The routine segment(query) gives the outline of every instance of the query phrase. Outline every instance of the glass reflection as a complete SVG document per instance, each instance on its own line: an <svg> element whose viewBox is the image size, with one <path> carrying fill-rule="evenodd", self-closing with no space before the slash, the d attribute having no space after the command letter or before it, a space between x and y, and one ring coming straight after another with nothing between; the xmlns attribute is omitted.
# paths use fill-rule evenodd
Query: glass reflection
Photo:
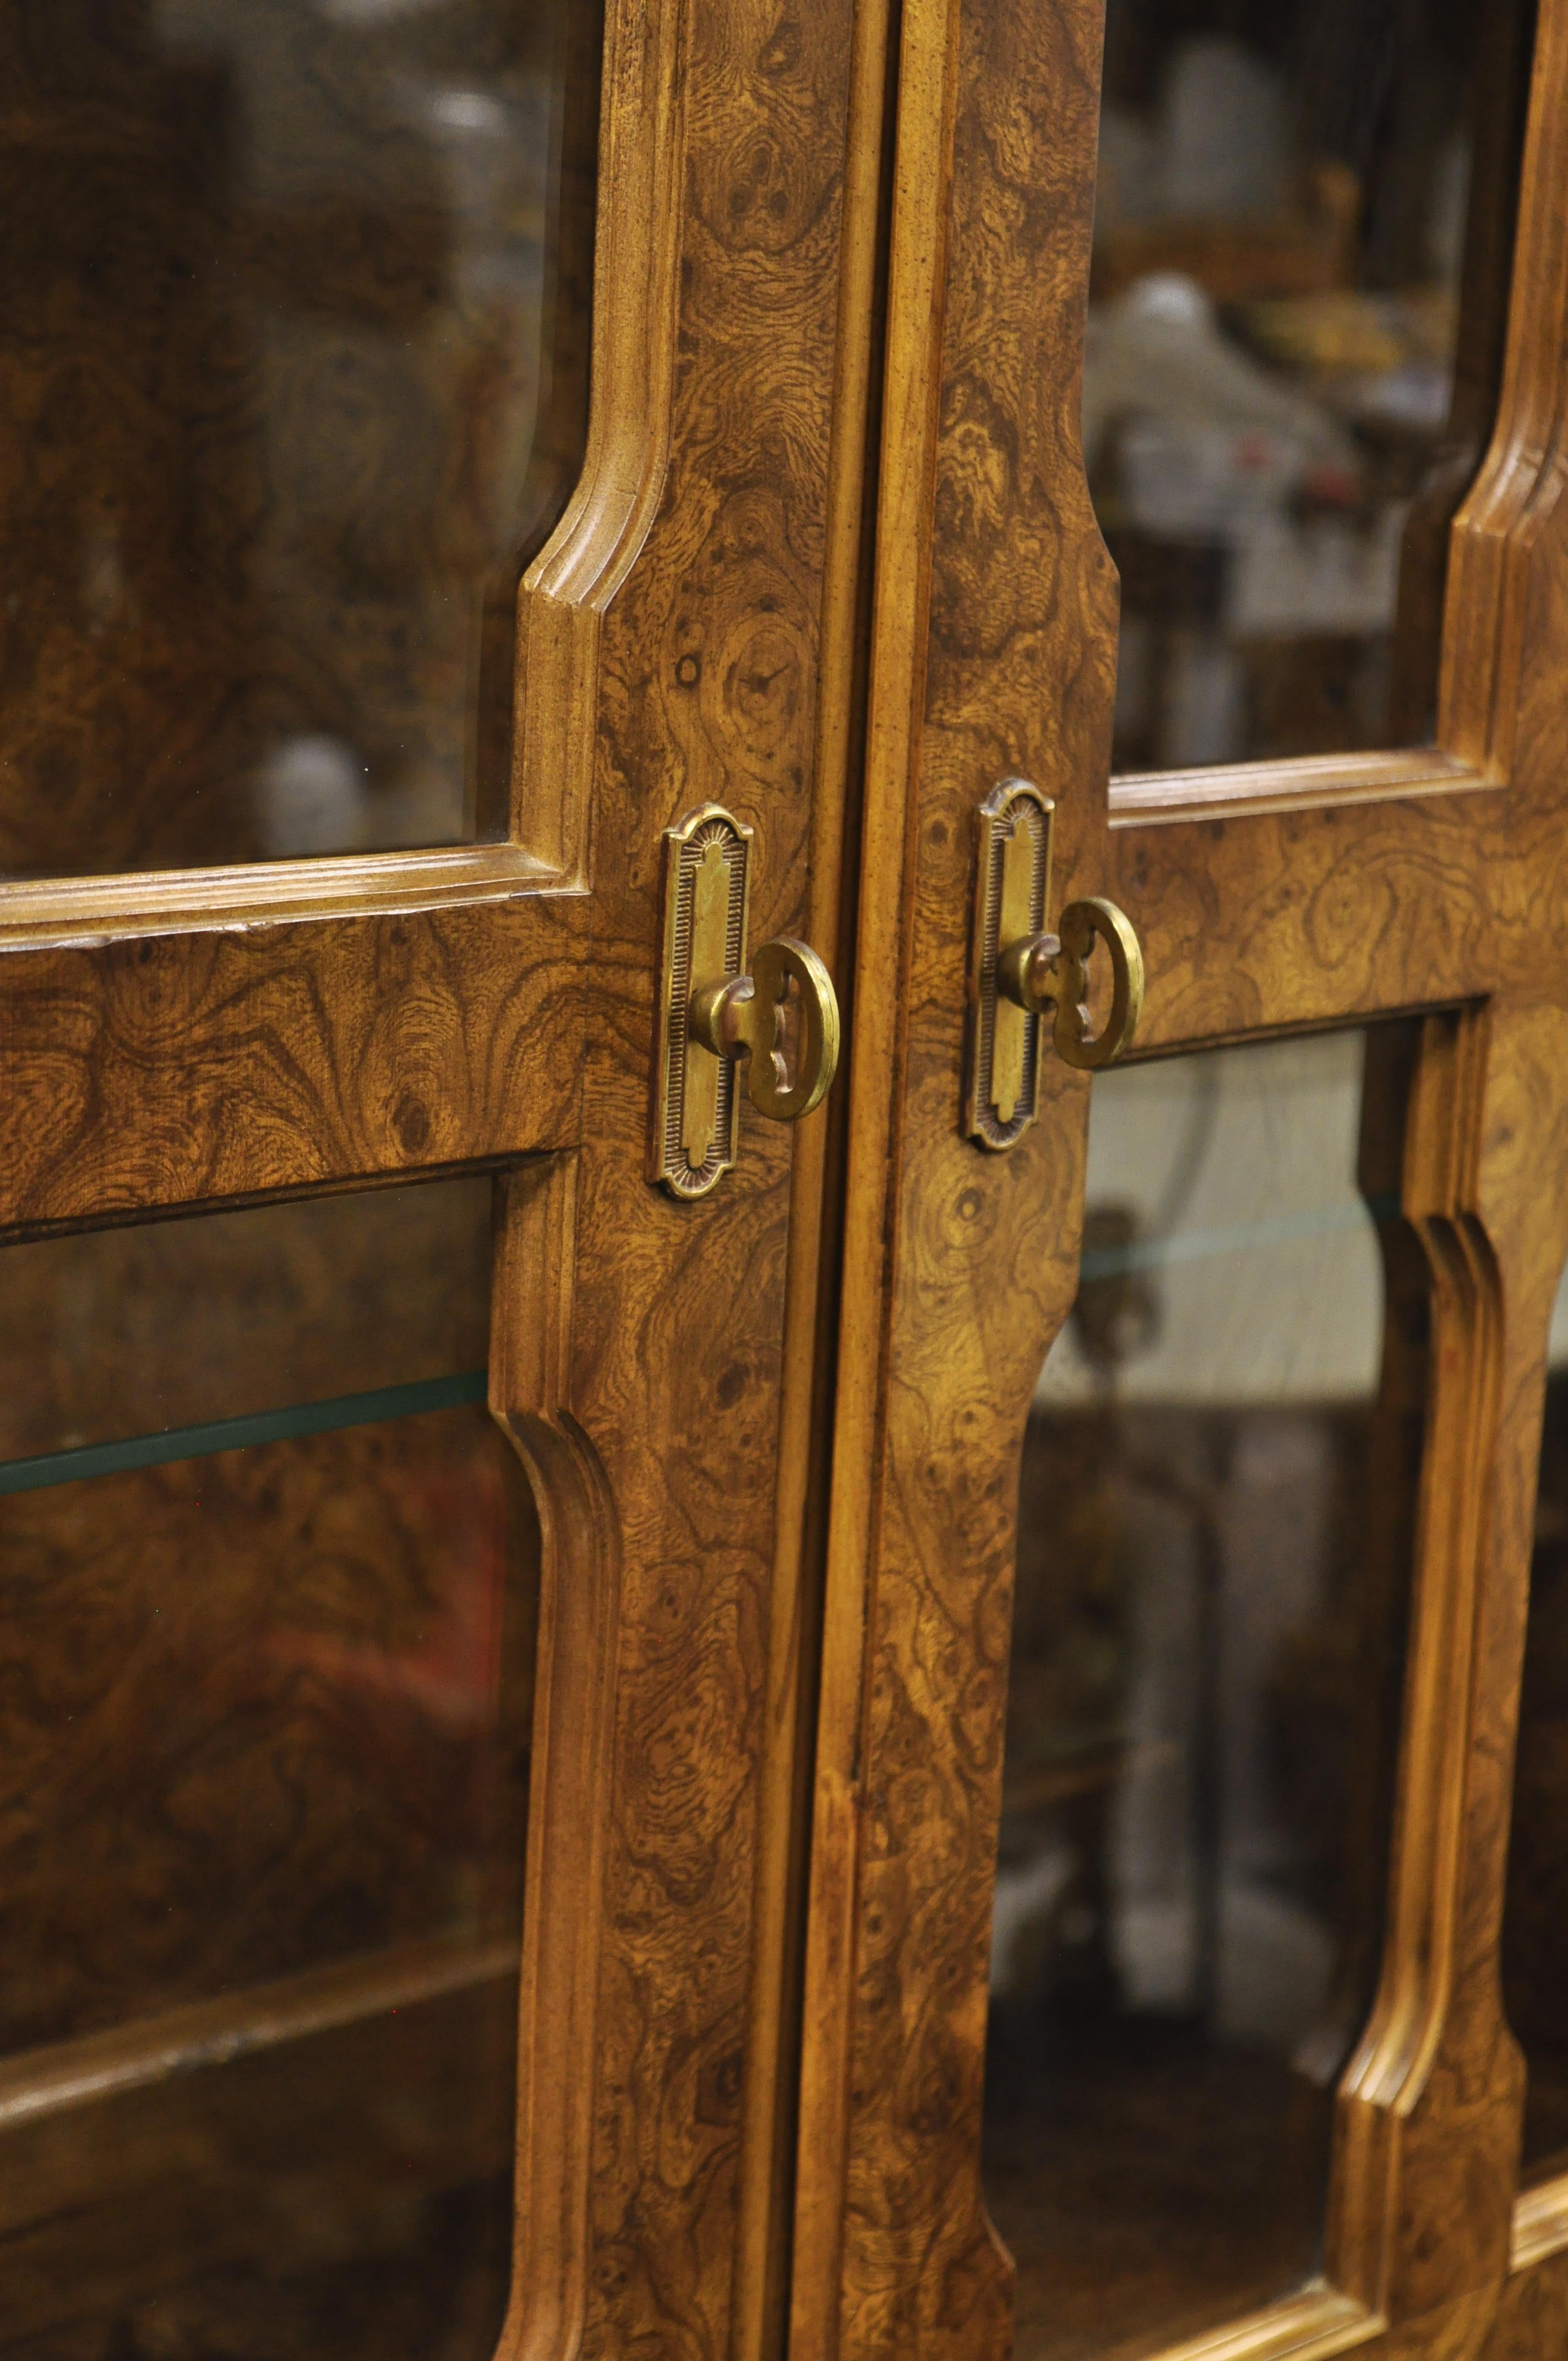
<svg viewBox="0 0 1568 2361"><path fill-rule="evenodd" d="M34 2361L164 2356L397 2361L412 2349L487 2361L507 2295L515 2010L540 1539L527 1483L472 1384L488 1330L489 1183L482 1178L60 1240L0 1252L6 1348L38 1374L31 1406L0 1433L0 2343ZM235 1412L268 1419L268 1439L248 1448L214 1447L211 1422ZM349 1394L363 1409L317 1432L319 1403ZM176 1455L152 1466L136 1458L151 1424ZM84 1446L124 1462L74 1481Z"/></svg>
<svg viewBox="0 0 1568 2361"><path fill-rule="evenodd" d="M480 1176L60 1236L7 1246L0 1253L0 1493L10 1463L113 1441L483 1372L488 1356L491 1181Z"/></svg>
<svg viewBox="0 0 1568 2361"><path fill-rule="evenodd" d="M1568 2170L1568 2015L1563 1973L1563 1927L1568 1921L1568 1278L1565 1274L1553 1310L1541 1443L1502 1950L1504 1997L1509 2023L1525 2054L1527 2079L1522 2164L1527 2183Z"/></svg>
<svg viewBox="0 0 1568 2361"><path fill-rule="evenodd" d="M1115 736L1117 768L1148 770L1420 742L1431 729L1445 528L1488 429L1498 365L1530 24L1528 0L1482 11L1440 0L1403 6L1223 0L1109 0L1084 414L1085 455L1101 521L1122 577L1123 622Z"/></svg>
<svg viewBox="0 0 1568 2361"><path fill-rule="evenodd" d="M1042 1375L1025 1444L992 1974L983 2163L988 2205L1016 2266L1019 2361L1148 2350L1291 2290L1319 2268L1332 2086L1371 1996L1398 1692L1424 1348L1424 1290L1396 1208L1409 1036L1398 1027L1191 1057L1096 1078L1092 1104L1085 1246L1078 1304Z"/></svg>
<svg viewBox="0 0 1568 2361"><path fill-rule="evenodd" d="M597 28L587 0L5 0L0 19L0 529L8 586L0 625L0 875L95 872L448 842L497 832L504 821L515 594L522 561L564 506L584 440Z"/></svg>

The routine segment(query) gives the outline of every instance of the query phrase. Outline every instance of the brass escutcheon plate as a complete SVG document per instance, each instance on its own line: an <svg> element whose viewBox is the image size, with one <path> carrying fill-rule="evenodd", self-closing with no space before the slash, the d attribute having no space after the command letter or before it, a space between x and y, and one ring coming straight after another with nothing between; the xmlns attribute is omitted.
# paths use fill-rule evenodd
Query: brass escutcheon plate
<svg viewBox="0 0 1568 2361"><path fill-rule="evenodd" d="M740 1080L733 1060L718 1057L689 1036L688 1016L693 990L740 976L744 971L749 914L749 859L752 830L718 804L705 804L664 831L663 904L658 1030L654 1057L649 1177L683 1200L703 1197L736 1161Z"/></svg>
<svg viewBox="0 0 1568 2361"><path fill-rule="evenodd" d="M997 960L1001 946L1043 931L1049 897L1054 801L1032 782L1013 776L1000 782L979 807L975 897L971 923L963 1121L964 1133L993 1151L1009 1149L1036 1118L1046 1018L1015 1005L998 990Z"/></svg>

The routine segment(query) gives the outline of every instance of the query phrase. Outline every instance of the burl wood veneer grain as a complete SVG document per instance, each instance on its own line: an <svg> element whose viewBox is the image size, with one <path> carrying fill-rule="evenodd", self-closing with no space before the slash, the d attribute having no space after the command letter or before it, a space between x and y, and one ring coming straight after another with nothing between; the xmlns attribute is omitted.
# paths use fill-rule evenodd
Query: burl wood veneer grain
<svg viewBox="0 0 1568 2361"><path fill-rule="evenodd" d="M1071 420L1082 319L1100 27L1094 8L911 1L904 13L886 410L829 1587L816 1805L795 2262L795 2336L816 2355L1005 2353L1009 2277L980 2204L981 2083L1019 1440L1035 1376L1071 1297L1081 1192L1083 1093L1058 1069L1039 1128L1005 1160L965 1150L957 1135L971 811L997 775L1020 770L1058 796L1058 895L1108 889L1135 921L1149 965L1144 1053L1426 1007L1399 1178L1432 1314L1410 1641L1381 1993L1343 2086L1326 2267L1330 2284L1182 2348L1183 2354L1481 2353L1500 2315L1531 2316L1508 2271L1522 2077L1497 1993L1497 1943L1548 1314L1568 1238L1550 1179L1568 1154L1561 819L1568 576L1553 458L1562 405L1567 19L1546 7L1536 49L1506 362L1491 453L1455 523L1448 570L1439 749L1353 763L1135 783L1105 798L1115 593L1084 496ZM1518 2349L1555 2351L1544 2326Z"/></svg>
<svg viewBox="0 0 1568 2361"><path fill-rule="evenodd" d="M709 1202L677 1206L643 1179L661 830L694 803L718 797L757 828L752 930L839 936L837 818L813 811L823 607L857 598L852 449L832 456L841 385L865 373L865 329L839 308L852 10L848 0L784 16L763 0L611 0L606 14L593 311L593 413L580 484L520 598L511 842L488 851L302 863L300 873L14 888L0 902L0 1048L14 1076L3 1220L27 1229L441 1170L477 1160L505 1168L491 1336L492 1401L534 1477L544 1550L520 2006L516 2268L503 2351L538 2356L658 2345L695 2357L755 2349L768 2323L732 2326L743 2143L751 2161L748 2219L767 2230L779 2160L779 2091L748 2086L764 1697L791 1620L773 1599L795 1568L774 1535L781 1426L810 1448L817 1287L804 1268L787 1365L807 1404L783 1416L793 1143L748 1121L741 1166ZM830 474L848 560L826 587Z"/></svg>
<svg viewBox="0 0 1568 2361"><path fill-rule="evenodd" d="M591 892L580 1151L513 1179L503 1224L491 1395L535 1470L546 1540L541 1708L525 1933L517 2267L504 2352L623 2352L644 2341L706 2356L765 2333L733 2323L743 2147L767 2185L747 2217L766 2226L776 2150L773 2092L747 2085L764 1698L769 1693L792 1141L743 1118L741 1163L712 1199L684 1207L645 1183L646 1065L653 1030L661 829L704 798L719 799L757 829L751 935L837 929L810 873L830 452L840 346L839 283L851 19L847 5L783 18L759 0L609 11L604 144L647 204L602 180L594 414L585 484L524 590L518 807L525 840L585 867ZM579 735L566 753L529 733L549 679ZM809 1381L812 1355L795 1339L795 1381Z"/></svg>
<svg viewBox="0 0 1568 2361"><path fill-rule="evenodd" d="M472 906L275 926L168 932L49 950L0 948L0 1041L8 1082L0 1124L0 1224L41 1225L349 1180L387 1177L556 1146L573 1137L577 1122L587 913L583 895L545 894Z"/></svg>
<svg viewBox="0 0 1568 2361"><path fill-rule="evenodd" d="M814 2353L1001 2351L1006 2327L1005 2268L981 2209L978 2176L985 1957L1000 1773L1018 1438L1040 1357L1071 1299L1087 1094L1061 1068L1049 1071L1045 1115L1019 1154L986 1167L959 1136L962 1015L975 784L1019 769L1063 798L1058 894L1076 890L1090 818L1071 782L1109 760L1115 588L1074 455L1078 350L1087 268L1100 28L1091 13L920 5L903 12L878 569L850 1115L850 1193L812 1885L793 2337ZM1032 1218L1046 1202L1066 1213L1059 1224Z"/></svg>

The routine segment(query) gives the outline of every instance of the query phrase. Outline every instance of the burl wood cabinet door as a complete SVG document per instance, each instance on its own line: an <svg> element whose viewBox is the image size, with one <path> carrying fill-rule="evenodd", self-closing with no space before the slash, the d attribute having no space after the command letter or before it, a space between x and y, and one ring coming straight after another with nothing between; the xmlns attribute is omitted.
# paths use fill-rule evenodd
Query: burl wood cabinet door
<svg viewBox="0 0 1568 2361"><path fill-rule="evenodd" d="M745 0L0 0L0 2350L35 2361L392 2361L753 2349L771 2294L761 2258L779 2158L774 1942L792 1841L773 1734L794 1727L795 1609L829 1117L799 1113L822 976L786 937L836 966L871 309L860 298L877 220L854 176L856 65L849 0L793 13ZM709 1016L742 1065L687 1039L692 994L756 972Z"/></svg>
<svg viewBox="0 0 1568 2361"><path fill-rule="evenodd" d="M1568 286L1568 9L1152 0L904 0L894 102L889 315L833 1479L807 1932L791 2349L816 2361L1073 2361L1376 2354L1540 2361L1568 2349L1568 1702L1563 1264L1568 1251L1568 529L1560 511Z"/></svg>

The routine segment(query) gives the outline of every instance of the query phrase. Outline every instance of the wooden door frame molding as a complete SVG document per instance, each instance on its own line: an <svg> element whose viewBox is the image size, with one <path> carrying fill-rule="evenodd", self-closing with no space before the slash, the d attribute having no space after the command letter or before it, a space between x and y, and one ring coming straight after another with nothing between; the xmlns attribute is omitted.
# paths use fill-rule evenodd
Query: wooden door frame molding
<svg viewBox="0 0 1568 2361"><path fill-rule="evenodd" d="M621 1537L607 1470L570 1412L578 1158L567 1152L509 1176L498 1205L490 1395L493 1411L520 1452L539 1503L543 1548L537 1685L534 1704L520 2007L513 2272L500 2355L570 2355L580 2348L587 2296L605 1849L611 1803Z"/></svg>
<svg viewBox="0 0 1568 2361"><path fill-rule="evenodd" d="M681 308L680 271L686 168L686 97L694 0L665 0L652 7L605 0L588 434L582 471L560 523L524 577L520 594L511 829L516 847L545 874L576 884L587 873L601 679L599 631L603 617L637 561L659 511L674 423L674 367Z"/></svg>
<svg viewBox="0 0 1568 2361"><path fill-rule="evenodd" d="M372 1088L359 1091L354 1177L570 1144L579 1136L575 1084L583 1037L587 918L566 905L587 894L589 815L599 733L599 623L649 534L663 485L673 427L684 172L688 0L652 7L606 0L598 154L590 412L584 466L565 515L519 587L517 713L509 834L502 843L178 871L0 883L0 975L22 1081L0 1123L0 1224L94 1218L126 1201L146 1153L168 1137L167 1115L142 1089L116 1096L101 1137L71 1142L74 1168L93 1175L64 1194L47 1170L60 1149L56 1129L38 1142L26 1067L36 1061L52 1093L61 1060L81 1059L113 1033L130 1059L162 1074L155 1047L179 1022L198 1040L203 1018L230 1036L239 1009L249 1055L226 1060L221 1106L210 1115L196 1074L179 1078L190 1130L163 1202L184 1204L224 1196L231 1170L255 1167L235 1112L257 1103L272 1131L288 1134L279 1071L294 1064L298 1034L283 1042L284 1010L329 1008L366 919L380 924L372 991L405 972L435 972L459 997L483 975L507 1001L478 1015L486 1039L513 1042L466 1122L430 1157L418 1117L403 1111L413 1155L388 1126L368 1126ZM307 1054L307 1097L329 1091L338 1076L380 1080L370 1043L331 1039ZM306 1186L322 1170L293 1139L247 1190ZM471 1011L458 1005L423 1047L436 1070L461 1068Z"/></svg>
<svg viewBox="0 0 1568 2361"><path fill-rule="evenodd" d="M1567 1155L1568 866L1558 852L1568 696L1545 652L1568 644L1568 533L1560 521L1568 282L1568 5L1545 0L1538 27L1503 390L1486 460L1451 533L1438 748L1107 783L1115 638L1114 580L1091 511L1076 430L1102 9L1084 0L905 0L903 16L842 1319L811 1881L793 2312L795 2347L824 2361L1004 2353L1010 2295L978 2187L981 2075L1019 1448L1035 1378L1076 1291L1077 1221L1042 1237L1034 1207L1080 1203L1087 1087L1047 1063L1051 1104L1009 1159L984 1162L958 1139L971 812L997 777L1024 774L1057 797L1058 895L1109 891L1137 924L1148 968L1144 1056L1427 1009L1402 1201L1434 1274L1434 1379L1420 1524L1388 1938L1379 2002L1339 2096L1330 2281L1179 2348L1187 2361L1345 2351L1513 2353L1521 2321L1568 2315L1568 2184L1514 2202L1522 2079L1496 1971L1548 1323L1568 1227L1531 1201L1527 1177Z"/></svg>
<svg viewBox="0 0 1568 2361"><path fill-rule="evenodd" d="M702 1204L675 1204L644 1179L662 830L693 805L720 799L755 827L755 928L839 948L869 385L877 185L845 170L867 76L852 60L853 0L781 19L772 0L606 0L588 455L576 494L521 590L511 841L499 846L0 886L0 1021L9 1088L0 1115L0 1236L421 1178L474 1164L499 1170L490 1405L529 1466L546 1542L521 2023L517 2271L502 2353L533 2361L646 2345L749 2361L776 2343L780 2265L773 2242L787 2081L757 1932L783 1924L795 1872L806 1472L819 1439L821 1226L832 1161L822 1138L746 1121L740 1165Z"/></svg>
<svg viewBox="0 0 1568 2361"><path fill-rule="evenodd" d="M598 185L590 415L584 465L566 512L519 586L517 728L508 840L499 843L158 872L0 883L0 980L16 1086L0 1120L0 1228L111 1214L138 1194L137 1170L170 1137L157 1086L170 1070L159 1051L178 1024L198 1051L176 1084L187 1136L159 1202L183 1205L324 1179L327 1163L302 1151L300 1107L349 1083L346 1137L331 1161L356 1179L565 1146L579 1137L576 1087L585 1010L588 829L599 730L599 621L633 567L657 512L674 431L689 0L606 0ZM417 979L426 1039L302 1038L293 1011L331 1012L368 919L377 936L360 999ZM94 1132L69 1142L76 1186L62 1190L49 1169L61 1152L57 1125L38 1138L29 1067L54 1093L61 1063L88 1062L107 1041L137 1069L137 1088L98 1108L93 1076L79 1091ZM482 1079L468 1073L465 1115L437 1145L407 1105L400 1126L373 1120L390 1067L416 1052L438 1073L472 1065L463 1037L477 1030L496 1048ZM203 1087L203 1029L229 1042L219 1104ZM244 1121L253 1104L277 1142L263 1166ZM491 1006L465 1005L475 982L490 983Z"/></svg>

